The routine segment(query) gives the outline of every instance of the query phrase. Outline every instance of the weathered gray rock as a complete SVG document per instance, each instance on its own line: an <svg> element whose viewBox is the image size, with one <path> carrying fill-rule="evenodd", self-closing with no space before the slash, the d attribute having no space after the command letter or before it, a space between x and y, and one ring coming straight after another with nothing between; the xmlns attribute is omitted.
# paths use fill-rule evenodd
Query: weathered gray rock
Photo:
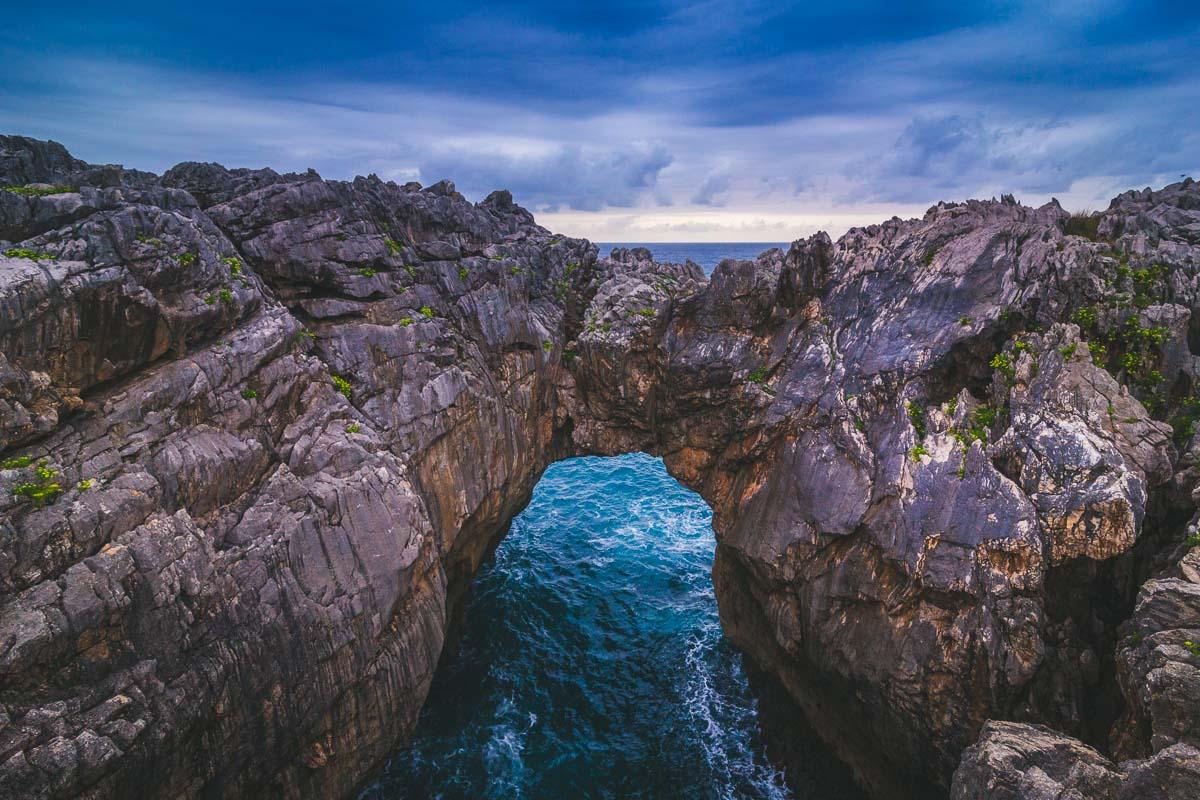
<svg viewBox="0 0 1200 800"><path fill-rule="evenodd" d="M748 261L725 261L708 280L694 264L656 264L647 250L618 251L598 262L593 244L550 235L504 191L471 205L446 181L429 187L184 163L161 177L80 163L52 143L0 138L0 184L28 187L0 193L0 233L17 251L0 262L0 456L17 461L0 472L0 788L13 797L345 796L412 731L461 592L549 463L569 455L649 450L713 506L718 545L714 576L725 632L786 687L819 731L878 796L945 796L974 797L991 785L1013 797L1095 796L1185 796L1196 774L1196 659L1184 642L1200 640L1194 589L1200 569L1182 544L1198 468L1192 314L1200 301L1200 188L1191 182L1119 196L1098 221L1103 241L1063 235L1067 215L1055 202L1034 210L1006 200L937 205L922 218L852 230L835 243L822 234ZM62 489L43 504L13 490L39 481Z"/></svg>

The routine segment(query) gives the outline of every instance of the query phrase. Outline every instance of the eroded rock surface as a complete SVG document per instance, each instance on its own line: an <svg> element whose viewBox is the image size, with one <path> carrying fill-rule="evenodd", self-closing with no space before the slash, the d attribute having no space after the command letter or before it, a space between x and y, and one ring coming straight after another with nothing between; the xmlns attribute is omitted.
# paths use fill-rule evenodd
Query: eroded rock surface
<svg viewBox="0 0 1200 800"><path fill-rule="evenodd" d="M346 796L412 731L462 590L550 462L571 455L649 450L713 506L718 545L714 577L726 633L782 684L877 796L946 796L1035 797L1194 796L1200 675L1200 537L1187 541L1200 444L1195 434L1200 242L1200 187L1191 182L1122 195L1081 235L1057 203L1032 210L1011 200L936 205L922 218L852 230L835 243L823 234L704 275L694 264L657 264L647 250L618 251L601 261L593 244L550 234L503 191L472 205L447 181L428 187L183 163L162 177L80 162L55 143L0 136L0 197L0 662L0 794L22 797Z"/></svg>

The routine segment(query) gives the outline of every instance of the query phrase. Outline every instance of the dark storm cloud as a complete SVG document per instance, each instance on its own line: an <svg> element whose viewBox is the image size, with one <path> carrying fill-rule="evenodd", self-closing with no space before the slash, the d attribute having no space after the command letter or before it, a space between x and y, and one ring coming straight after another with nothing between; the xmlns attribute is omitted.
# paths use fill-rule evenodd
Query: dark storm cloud
<svg viewBox="0 0 1200 800"><path fill-rule="evenodd" d="M0 128L59 139L86 155L159 170L186 156L295 169L311 165L336 178L373 170L388 178L453 179L472 197L505 185L523 202L541 209L712 208L731 214L817 204L920 203L1000 190L1045 195L1159 182L1200 168L1200 5L1156 2L914 2L772 3L753 0L469 3L233 3L217 0L201 6L142 2L28 4L8 10L0 42Z"/></svg>
<svg viewBox="0 0 1200 800"><path fill-rule="evenodd" d="M473 151L462 151L442 153L422 161L419 172L431 177L439 175L452 176L460 190L479 196L498 186L508 187L517 198L529 198L528 204L552 210L566 207L586 211L597 211L605 207L623 208L635 205L643 191L655 186L660 172L672 162L672 156L662 144L635 144L626 148L597 152L588 152L577 146L566 146L545 155L515 156Z"/></svg>

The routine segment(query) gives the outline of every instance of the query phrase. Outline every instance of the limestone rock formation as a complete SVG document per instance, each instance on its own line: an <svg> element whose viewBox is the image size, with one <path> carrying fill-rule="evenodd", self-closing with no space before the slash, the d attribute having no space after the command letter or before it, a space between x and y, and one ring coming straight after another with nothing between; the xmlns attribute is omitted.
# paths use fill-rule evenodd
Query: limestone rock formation
<svg viewBox="0 0 1200 800"><path fill-rule="evenodd" d="M1157 797L1192 797L1200 763L1200 538L1196 534L1200 349L1200 185L1189 182L1126 194L1084 225L1053 203L1033 210L1011 200L936 205L922 218L852 230L836 242L822 234L704 274L695 264L657 264L647 250L619 250L601 261L590 242L551 235L503 191L472 205L446 181L428 187L183 163L161 176L78 162L56 143L0 138L0 366L0 795L19 797L345 797L412 731L462 591L550 462L573 455L648 450L713 506L718 542L714 576L725 632L783 686L878 797Z"/></svg>

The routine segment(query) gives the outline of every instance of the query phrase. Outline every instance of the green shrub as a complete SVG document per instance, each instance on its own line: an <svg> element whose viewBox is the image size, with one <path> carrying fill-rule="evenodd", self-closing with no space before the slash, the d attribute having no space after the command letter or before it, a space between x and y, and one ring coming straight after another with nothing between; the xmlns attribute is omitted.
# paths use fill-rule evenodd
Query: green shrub
<svg viewBox="0 0 1200 800"><path fill-rule="evenodd" d="M386 246L392 255L399 255L402 249L400 244L388 236L384 241Z"/></svg>
<svg viewBox="0 0 1200 800"><path fill-rule="evenodd" d="M553 342L550 340L545 340L542 344L542 348L545 352L549 352L553 350L554 346Z"/></svg>
<svg viewBox="0 0 1200 800"><path fill-rule="evenodd" d="M1088 343L1088 349L1094 363L1099 366L1103 366L1107 353L1107 348L1099 342L1092 341Z"/></svg>
<svg viewBox="0 0 1200 800"><path fill-rule="evenodd" d="M958 321L960 326L967 327L971 326L973 323L973 319L969 316L960 316Z"/></svg>
<svg viewBox="0 0 1200 800"><path fill-rule="evenodd" d="M434 318L434 313L432 309L428 306L424 306L420 308L420 312L425 318L430 320Z"/></svg>
<svg viewBox="0 0 1200 800"><path fill-rule="evenodd" d="M368 267L364 267L357 270L358 274L364 277L369 278L373 277L378 274L378 270L373 268Z"/></svg>
<svg viewBox="0 0 1200 800"><path fill-rule="evenodd" d="M1068 345L1061 347L1059 351L1063 358L1068 361L1072 359L1076 352L1077 348L1077 343L1073 342Z"/></svg>
<svg viewBox="0 0 1200 800"><path fill-rule="evenodd" d="M242 398L248 400L256 398L258 395L256 390L247 388L242 391L241 394Z"/></svg>
<svg viewBox="0 0 1200 800"><path fill-rule="evenodd" d="M649 318L655 316L656 312L654 308L642 308L634 311L633 313L638 316Z"/></svg>
<svg viewBox="0 0 1200 800"><path fill-rule="evenodd" d="M216 296L210 293L204 297L204 302L208 305L214 305L217 301Z"/></svg>
<svg viewBox="0 0 1200 800"><path fill-rule="evenodd" d="M515 276L521 273L521 270L519 266L514 265L510 267L510 275Z"/></svg>
<svg viewBox="0 0 1200 800"><path fill-rule="evenodd" d="M240 259L236 257L226 257L221 259L222 263L224 264L229 268L231 276L235 278L240 276L242 272L242 263Z"/></svg>
<svg viewBox="0 0 1200 800"><path fill-rule="evenodd" d="M1005 353L997 353L988 364L999 372L1011 383L1015 379L1015 367L1010 356Z"/></svg>
<svg viewBox="0 0 1200 800"><path fill-rule="evenodd" d="M196 253L188 252L177 254L172 257L180 267L189 267L193 265L197 259Z"/></svg>
<svg viewBox="0 0 1200 800"><path fill-rule="evenodd" d="M312 339L316 337L315 332L305 327L299 330L295 335L297 340L308 339Z"/></svg>
<svg viewBox="0 0 1200 800"><path fill-rule="evenodd" d="M1098 320L1098 315L1095 307L1083 307L1077 310L1073 317L1073 321L1082 328L1087 329L1095 326Z"/></svg>
<svg viewBox="0 0 1200 800"><path fill-rule="evenodd" d="M82 479L77 485L77 489L80 491L88 491L93 487L94 483L92 479Z"/></svg>
<svg viewBox="0 0 1200 800"><path fill-rule="evenodd" d="M417 274L416 265L408 264L403 267L411 278L415 279Z"/></svg>
<svg viewBox="0 0 1200 800"><path fill-rule="evenodd" d="M8 459L1 463L0 467L7 470L14 469L22 469L28 467L32 462L32 457L28 456L21 456Z"/></svg>
<svg viewBox="0 0 1200 800"><path fill-rule="evenodd" d="M1189 547L1200 547L1200 533L1196 533L1198 534L1193 534L1186 538L1186 542Z"/></svg>
<svg viewBox="0 0 1200 800"><path fill-rule="evenodd" d="M766 383L768 379L767 368L764 366L760 366L751 371L748 376L748 380L761 385Z"/></svg>
<svg viewBox="0 0 1200 800"><path fill-rule="evenodd" d="M15 186L5 186L4 190L8 192L27 197L37 197L78 192L78 188L63 185L57 186L42 187L28 186Z"/></svg>
<svg viewBox="0 0 1200 800"><path fill-rule="evenodd" d="M1200 656L1200 642L1197 642L1189 640L1185 640L1183 645L1193 656Z"/></svg>
<svg viewBox="0 0 1200 800"><path fill-rule="evenodd" d="M218 292L218 296L221 302L227 305L234 305L234 297L232 292L229 288L225 287Z"/></svg>
<svg viewBox="0 0 1200 800"><path fill-rule="evenodd" d="M352 385L348 380L335 374L330 376L333 384L339 393L343 395L348 400L352 399Z"/></svg>
<svg viewBox="0 0 1200 800"><path fill-rule="evenodd" d="M919 463L921 456L928 455L930 451L923 445L919 444L910 449L910 455L913 461Z"/></svg>
<svg viewBox="0 0 1200 800"><path fill-rule="evenodd" d="M27 248L8 248L4 253L5 257L27 259L35 261L54 259L53 255L43 252Z"/></svg>
<svg viewBox="0 0 1200 800"><path fill-rule="evenodd" d="M353 434L357 433L361 430L361 426L357 423L351 423L345 427L345 432L349 434Z"/></svg>
<svg viewBox="0 0 1200 800"><path fill-rule="evenodd" d="M465 266L461 266L458 271L458 275L460 279L465 281L469 274L469 270Z"/></svg>
<svg viewBox="0 0 1200 800"><path fill-rule="evenodd" d="M34 480L18 484L13 490L13 494L18 497L22 497L31 501L35 507L40 508L52 502L64 491L59 479L61 475L59 470L49 467L46 459L42 459L34 469Z"/></svg>
<svg viewBox="0 0 1200 800"><path fill-rule="evenodd" d="M1064 234L1082 237L1092 241L1098 241L1098 227L1101 220L1100 215L1094 215L1089 211L1084 211L1071 214L1064 222Z"/></svg>
<svg viewBox="0 0 1200 800"><path fill-rule="evenodd" d="M919 438L923 440L925 438L927 430L927 422L925 409L921 406L911 401L906 401L905 406L908 417Z"/></svg>
<svg viewBox="0 0 1200 800"><path fill-rule="evenodd" d="M413 317L407 316L400 318L399 323L402 327L406 327L412 325L414 321Z"/></svg>
<svg viewBox="0 0 1200 800"><path fill-rule="evenodd" d="M1182 446L1196 434L1196 423L1200 418L1200 399L1193 395L1188 397L1181 401L1177 414L1171 421L1174 440Z"/></svg>

